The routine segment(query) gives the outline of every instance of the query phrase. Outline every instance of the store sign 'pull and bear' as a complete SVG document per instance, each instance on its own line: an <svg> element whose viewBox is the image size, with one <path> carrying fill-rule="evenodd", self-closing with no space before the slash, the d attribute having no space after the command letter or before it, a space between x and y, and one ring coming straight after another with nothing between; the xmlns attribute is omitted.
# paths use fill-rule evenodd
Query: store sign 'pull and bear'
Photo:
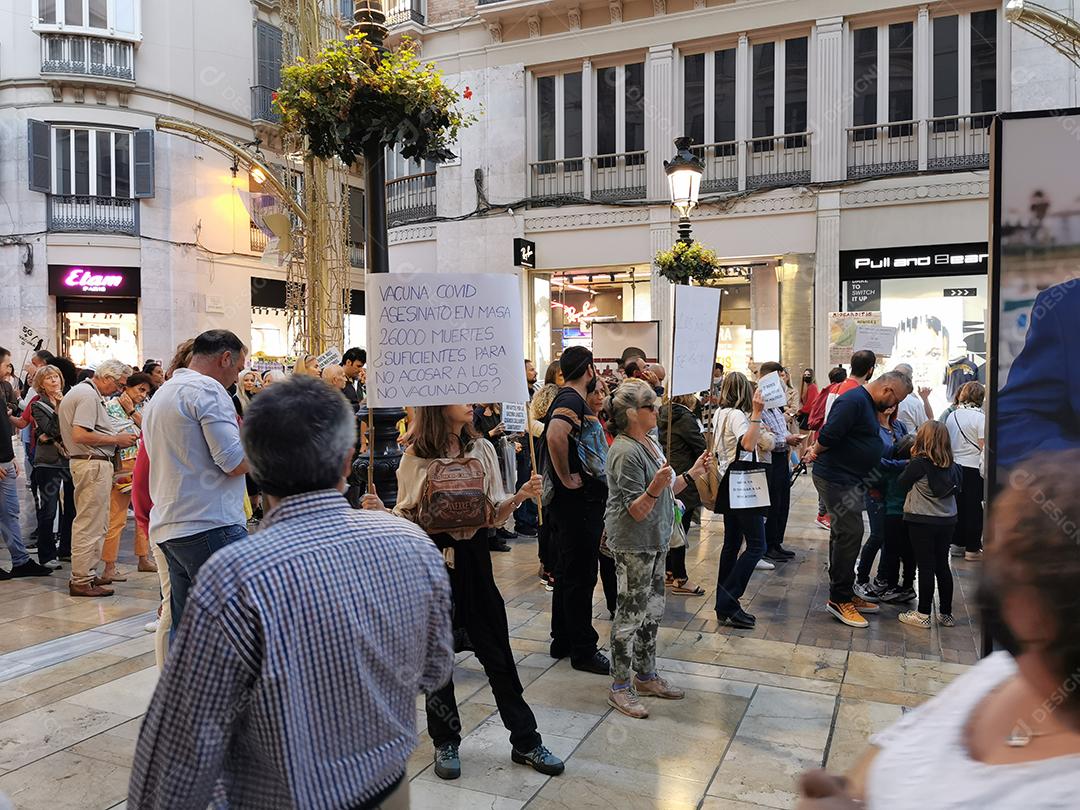
<svg viewBox="0 0 1080 810"><path fill-rule="evenodd" d="M917 275L984 273L988 268L988 247L986 243L962 243L958 244L912 246L840 251L841 280L870 279L881 276L890 277Z"/></svg>

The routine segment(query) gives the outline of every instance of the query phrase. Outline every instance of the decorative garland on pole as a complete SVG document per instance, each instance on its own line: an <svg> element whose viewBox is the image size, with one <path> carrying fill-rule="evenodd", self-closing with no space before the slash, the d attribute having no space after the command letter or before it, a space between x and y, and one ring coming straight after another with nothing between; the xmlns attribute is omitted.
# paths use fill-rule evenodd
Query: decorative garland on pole
<svg viewBox="0 0 1080 810"><path fill-rule="evenodd" d="M690 284L692 280L701 284L715 277L723 274L721 263L714 251L707 248L698 241L689 241L678 240L670 250L658 251L654 260L661 275L676 284Z"/></svg>

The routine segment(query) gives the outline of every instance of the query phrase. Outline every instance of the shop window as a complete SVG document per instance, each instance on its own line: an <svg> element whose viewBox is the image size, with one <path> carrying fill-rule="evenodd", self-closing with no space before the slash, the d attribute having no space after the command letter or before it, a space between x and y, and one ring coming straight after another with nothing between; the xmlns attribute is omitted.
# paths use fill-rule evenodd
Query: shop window
<svg viewBox="0 0 1080 810"><path fill-rule="evenodd" d="M30 189L44 193L109 198L150 197L154 195L154 155L152 130L124 131L53 126L32 120L29 125L31 164Z"/></svg>
<svg viewBox="0 0 1080 810"><path fill-rule="evenodd" d="M96 35L107 35L113 33L131 35L138 35L138 0L36 0L34 18L39 26L44 28L61 27L65 30L80 29Z"/></svg>

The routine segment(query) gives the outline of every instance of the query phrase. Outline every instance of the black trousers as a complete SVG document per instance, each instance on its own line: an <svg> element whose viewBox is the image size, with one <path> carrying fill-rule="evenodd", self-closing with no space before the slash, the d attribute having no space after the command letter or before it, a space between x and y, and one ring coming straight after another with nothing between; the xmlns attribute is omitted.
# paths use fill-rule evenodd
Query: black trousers
<svg viewBox="0 0 1080 810"><path fill-rule="evenodd" d="M777 549L782 547L790 510L790 463L788 450L781 452L773 452L771 462L767 468L767 475L770 503L765 526L765 536L767 549Z"/></svg>
<svg viewBox="0 0 1080 810"><path fill-rule="evenodd" d="M454 543L455 567L449 571L452 591L455 631L464 631L488 679L504 726L509 730L511 744L519 751L528 752L541 743L534 716L523 696L524 689L519 677L510 644L504 601L494 579L486 534L483 530L471 539ZM436 747L461 741L461 723L452 680L427 697L426 710L429 733Z"/></svg>
<svg viewBox="0 0 1080 810"><path fill-rule="evenodd" d="M984 511L983 505L984 479L977 468L961 467L962 475L962 490L957 496L958 521L955 528L953 544L965 547L966 552L979 552L982 548L982 542Z"/></svg>
<svg viewBox="0 0 1080 810"><path fill-rule="evenodd" d="M864 505L864 487L858 484L847 485L835 484L814 475L813 480L820 497L824 500L830 520L829 572L830 580L830 600L838 604L853 601L856 563L861 547L864 530L862 516Z"/></svg>
<svg viewBox="0 0 1080 810"><path fill-rule="evenodd" d="M913 588L916 568L915 556L908 533L908 526L901 515L886 515L884 521L884 535L878 571L878 579L885 581L889 587ZM903 575L901 580L901 563L903 567Z"/></svg>
<svg viewBox="0 0 1080 810"><path fill-rule="evenodd" d="M675 580L684 580L688 579L685 560L686 556L686 546L676 548L670 548L667 554L666 563L666 572L671 574ZM683 512L682 523L683 532L689 533L690 528L694 511L692 508L688 508Z"/></svg>
<svg viewBox="0 0 1080 810"><path fill-rule="evenodd" d="M609 613L613 615L616 607L618 590L617 585L617 578L615 561L611 558L601 554L598 559L598 566L599 576L605 597L605 603Z"/></svg>
<svg viewBox="0 0 1080 810"><path fill-rule="evenodd" d="M597 650L598 635L592 625L592 601L598 573L599 544L604 522L604 503L586 500L581 494L557 492L550 508L554 544L557 555L554 574L555 580L552 603L551 656L555 658L570 656L572 662L583 662L593 657Z"/></svg>
<svg viewBox="0 0 1080 810"><path fill-rule="evenodd" d="M76 512L75 505L74 486L68 469L41 466L33 468L32 479L37 491L38 558L41 565L60 556L70 556L72 527ZM53 532L54 521L59 508L60 514L59 549L57 549L57 538Z"/></svg>
<svg viewBox="0 0 1080 810"><path fill-rule="evenodd" d="M918 612L925 614L932 613L936 579L939 595L939 613L948 614L952 613L953 580L949 563L950 545L955 525L926 524L907 521L908 531L917 561L919 585L918 590Z"/></svg>

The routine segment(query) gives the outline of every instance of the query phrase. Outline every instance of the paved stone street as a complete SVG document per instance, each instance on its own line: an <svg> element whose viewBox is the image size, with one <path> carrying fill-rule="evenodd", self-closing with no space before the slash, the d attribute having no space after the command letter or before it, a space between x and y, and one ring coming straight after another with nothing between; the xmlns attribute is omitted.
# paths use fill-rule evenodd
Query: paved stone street
<svg viewBox="0 0 1080 810"><path fill-rule="evenodd" d="M507 602L513 648L546 744L568 762L565 776L551 779L510 763L508 741L479 665L470 654L460 655L455 680L466 735L461 749L463 776L454 783L442 783L431 770L431 745L425 731L409 765L413 808L665 808L723 810L793 807L796 777L802 770L823 765L843 771L861 754L868 736L935 693L977 659L977 630L971 615L975 563L954 560L957 581L956 628L920 631L897 622L898 608L886 605L863 632L846 628L824 613L828 534L812 524L816 496L806 477L797 482L788 542L798 559L771 572L755 572L745 603L759 619L754 632L719 629L712 613L712 594L723 526L708 513L703 531L692 530L691 576L710 593L698 598L670 596L658 643L662 670L688 692L683 702L650 702L651 718L634 722L606 706L607 678L577 672L547 656L550 598L537 579L535 541L515 540L512 553L494 555L497 576ZM48 579L0 582L0 787L20 810L123 807L136 736L156 681L152 636L141 629L157 606L157 575L132 573L109 600L77 600L66 595L66 568ZM603 639L610 626L598 587L595 624ZM132 568L130 522L121 562ZM418 699L418 724L424 727L423 703Z"/></svg>

